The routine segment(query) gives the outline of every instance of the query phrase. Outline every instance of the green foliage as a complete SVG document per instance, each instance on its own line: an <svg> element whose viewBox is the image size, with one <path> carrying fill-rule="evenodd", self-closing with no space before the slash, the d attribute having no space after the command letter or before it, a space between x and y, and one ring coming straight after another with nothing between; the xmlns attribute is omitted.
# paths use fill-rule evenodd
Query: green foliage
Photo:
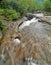
<svg viewBox="0 0 51 65"><path fill-rule="evenodd" d="M0 15L3 15L4 13L4 9L1 9L0 7Z"/></svg>
<svg viewBox="0 0 51 65"><path fill-rule="evenodd" d="M35 8L36 4L35 6L36 2L35 0L18 0L17 5L18 3L18 11L22 14L24 14L29 11L30 12L35 11Z"/></svg>
<svg viewBox="0 0 51 65"><path fill-rule="evenodd" d="M8 20L18 20L16 19L20 18L20 13L15 11L15 10L10 9L9 11L9 9L5 9L4 12L4 16L8 18Z"/></svg>
<svg viewBox="0 0 51 65"><path fill-rule="evenodd" d="M0 15L0 20L3 20L3 16Z"/></svg>
<svg viewBox="0 0 51 65"><path fill-rule="evenodd" d="M4 15L7 19L8 17L8 20L16 20L20 18L20 13L18 12L15 11L17 10L9 9L0 9L0 15ZM0 20L1 19L4 17L0 16Z"/></svg>
<svg viewBox="0 0 51 65"><path fill-rule="evenodd" d="M0 31L2 31L2 32L6 30L7 26L7 24L4 20L0 20Z"/></svg>
<svg viewBox="0 0 51 65"><path fill-rule="evenodd" d="M51 1L49 0L45 0L43 4L43 10L49 12L51 12Z"/></svg>
<svg viewBox="0 0 51 65"><path fill-rule="evenodd" d="M18 13L14 13L6 16L9 20L18 20L16 19L20 18L20 14Z"/></svg>
<svg viewBox="0 0 51 65"><path fill-rule="evenodd" d="M38 9L39 9L39 6L37 2L35 1L37 0L4 0L0 3L0 7L3 8L10 8L14 9L19 12L21 13L21 15L25 14L27 12L33 12Z"/></svg>
<svg viewBox="0 0 51 65"><path fill-rule="evenodd" d="M2 0L0 3L0 8L6 9L9 8L7 9L12 9L20 13L22 14L20 15L22 15L28 12L33 12L38 10L42 11L42 10L46 11L51 12L51 0L42 0L45 2L43 3L44 2L40 3L36 1L38 0ZM10 19L13 17L15 18L13 15L17 16L14 14L7 17Z"/></svg>

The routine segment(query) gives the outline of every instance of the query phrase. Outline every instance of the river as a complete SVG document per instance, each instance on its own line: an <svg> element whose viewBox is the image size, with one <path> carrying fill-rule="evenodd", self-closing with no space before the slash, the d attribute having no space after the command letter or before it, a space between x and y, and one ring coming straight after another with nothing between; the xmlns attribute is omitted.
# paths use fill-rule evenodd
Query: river
<svg viewBox="0 0 51 65"><path fill-rule="evenodd" d="M10 42L9 46L3 47L5 48L0 47L0 65L51 65L51 25L50 25L47 23L41 21L40 23L39 20L40 19L34 18L30 19L32 20L24 21L19 27L19 32L21 35L21 39L18 45L18 46L16 46L11 43ZM20 54L17 56L21 55L21 56L19 57L15 57L15 55L14 57L15 51L16 48L16 52ZM24 50L24 55L23 57L25 57L25 60L23 60L22 56L21 54L23 53ZM23 51L19 50L20 49L18 48L23 49ZM22 46L19 46L20 44ZM15 44L15 41L14 42ZM6 52L8 53L5 53Z"/></svg>

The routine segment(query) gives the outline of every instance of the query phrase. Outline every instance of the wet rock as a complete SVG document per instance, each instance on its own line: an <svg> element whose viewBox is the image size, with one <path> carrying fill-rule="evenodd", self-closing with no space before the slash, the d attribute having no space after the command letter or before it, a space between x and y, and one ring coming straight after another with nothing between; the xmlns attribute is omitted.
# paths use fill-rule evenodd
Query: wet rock
<svg viewBox="0 0 51 65"><path fill-rule="evenodd" d="M27 21L28 20L27 17L26 18L24 15L23 20Z"/></svg>
<svg viewBox="0 0 51 65"><path fill-rule="evenodd" d="M19 38L17 37L11 42L14 43L16 45L20 44L21 42Z"/></svg>
<svg viewBox="0 0 51 65"><path fill-rule="evenodd" d="M26 16L28 20L30 20L35 16L31 13L28 13L24 16Z"/></svg>
<svg viewBox="0 0 51 65"><path fill-rule="evenodd" d="M41 17L37 17L40 19L39 22L44 22L50 25L51 25L51 16L45 16Z"/></svg>

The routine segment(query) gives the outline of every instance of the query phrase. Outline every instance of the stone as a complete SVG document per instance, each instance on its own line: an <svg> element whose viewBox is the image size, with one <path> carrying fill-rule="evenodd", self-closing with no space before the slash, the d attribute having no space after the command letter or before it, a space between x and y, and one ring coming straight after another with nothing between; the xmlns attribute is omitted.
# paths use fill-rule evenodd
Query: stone
<svg viewBox="0 0 51 65"><path fill-rule="evenodd" d="M15 45L20 44L21 41L17 38L18 39L14 39L13 42Z"/></svg>

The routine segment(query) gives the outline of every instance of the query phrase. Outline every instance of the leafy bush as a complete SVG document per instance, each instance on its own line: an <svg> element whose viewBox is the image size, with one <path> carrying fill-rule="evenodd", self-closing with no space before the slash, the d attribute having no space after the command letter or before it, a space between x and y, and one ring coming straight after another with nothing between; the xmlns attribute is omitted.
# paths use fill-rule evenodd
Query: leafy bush
<svg viewBox="0 0 51 65"><path fill-rule="evenodd" d="M4 13L4 9L0 9L0 15L3 15Z"/></svg>
<svg viewBox="0 0 51 65"><path fill-rule="evenodd" d="M0 15L0 20L3 20L3 16Z"/></svg>
<svg viewBox="0 0 51 65"><path fill-rule="evenodd" d="M7 24L4 20L0 20L0 31L2 31L2 32L6 30L7 26Z"/></svg>
<svg viewBox="0 0 51 65"><path fill-rule="evenodd" d="M45 0L43 4L43 10L47 12L51 12L51 1L49 0Z"/></svg>
<svg viewBox="0 0 51 65"><path fill-rule="evenodd" d="M20 13L15 11L15 10L10 9L9 11L9 9L5 9L4 11L4 15L10 20L16 20L20 17Z"/></svg>

